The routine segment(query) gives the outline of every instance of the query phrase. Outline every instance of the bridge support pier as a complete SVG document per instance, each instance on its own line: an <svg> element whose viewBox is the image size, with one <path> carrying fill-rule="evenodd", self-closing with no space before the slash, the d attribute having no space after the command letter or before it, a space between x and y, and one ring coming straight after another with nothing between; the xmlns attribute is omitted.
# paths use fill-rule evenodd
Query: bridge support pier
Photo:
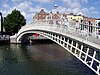
<svg viewBox="0 0 100 75"><path fill-rule="evenodd" d="M17 39L15 38L10 38L10 43L17 43Z"/></svg>

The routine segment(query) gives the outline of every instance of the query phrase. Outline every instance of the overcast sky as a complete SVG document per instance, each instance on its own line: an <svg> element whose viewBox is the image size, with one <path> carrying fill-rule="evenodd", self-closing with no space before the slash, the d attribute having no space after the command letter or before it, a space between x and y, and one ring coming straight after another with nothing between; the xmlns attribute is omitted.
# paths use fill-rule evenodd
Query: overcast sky
<svg viewBox="0 0 100 75"><path fill-rule="evenodd" d="M18 9L17 10L21 11L21 12L25 17L27 21L27 23L31 23L32 21L32 19L35 13L40 11L41 7L42 8L47 12L53 11L52 10L55 4L58 5L58 9L60 13L67 12L65 13L69 13L73 12L75 14L82 14L89 17L99 18L100 16L99 11L100 13L100 0L0 0L0 13L1 11L4 17L8 14L12 12L11 11L14 9Z"/></svg>

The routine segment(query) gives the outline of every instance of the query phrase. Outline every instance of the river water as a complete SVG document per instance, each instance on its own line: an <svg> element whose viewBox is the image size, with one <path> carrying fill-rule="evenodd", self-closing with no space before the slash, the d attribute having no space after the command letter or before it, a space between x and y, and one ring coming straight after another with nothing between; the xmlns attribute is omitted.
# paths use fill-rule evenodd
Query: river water
<svg viewBox="0 0 100 75"><path fill-rule="evenodd" d="M36 41L34 42L33 43L33 44L22 45L20 44L6 44L0 45L0 75L97 75L86 66L76 58L64 49L58 45L50 41L44 41L38 42L40 41Z"/></svg>

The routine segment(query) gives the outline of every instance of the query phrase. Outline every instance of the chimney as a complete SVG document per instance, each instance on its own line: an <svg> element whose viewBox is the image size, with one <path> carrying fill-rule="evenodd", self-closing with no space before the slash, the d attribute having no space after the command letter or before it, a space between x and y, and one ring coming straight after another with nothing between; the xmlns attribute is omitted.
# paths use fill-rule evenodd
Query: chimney
<svg viewBox="0 0 100 75"><path fill-rule="evenodd" d="M75 15L72 13L70 13L70 15Z"/></svg>

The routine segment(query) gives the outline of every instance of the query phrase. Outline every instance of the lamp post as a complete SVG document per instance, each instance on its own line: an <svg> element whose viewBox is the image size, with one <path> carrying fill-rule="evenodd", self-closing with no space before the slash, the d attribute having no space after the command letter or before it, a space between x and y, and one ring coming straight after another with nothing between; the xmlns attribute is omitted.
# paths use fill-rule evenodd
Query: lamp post
<svg viewBox="0 0 100 75"><path fill-rule="evenodd" d="M0 29L1 35L3 32L3 19L1 11L0 13Z"/></svg>

